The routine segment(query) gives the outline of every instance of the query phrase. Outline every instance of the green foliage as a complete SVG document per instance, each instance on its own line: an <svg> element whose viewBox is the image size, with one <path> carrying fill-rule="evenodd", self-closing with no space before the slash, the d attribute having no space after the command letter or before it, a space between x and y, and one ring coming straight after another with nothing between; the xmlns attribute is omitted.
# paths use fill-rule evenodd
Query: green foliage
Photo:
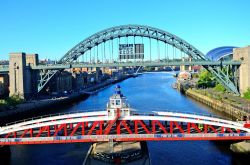
<svg viewBox="0 0 250 165"><path fill-rule="evenodd" d="M219 83L220 84L218 84L214 87L215 91L221 92L225 92L226 90L224 86Z"/></svg>
<svg viewBox="0 0 250 165"><path fill-rule="evenodd" d="M198 83L198 87L206 88L213 87L215 86L216 80L215 82L215 77L209 72L206 70L204 70L200 73Z"/></svg>
<svg viewBox="0 0 250 165"><path fill-rule="evenodd" d="M16 105L21 103L25 100L21 98L20 95L13 95L9 97L6 99L7 104L10 105L14 106L15 105Z"/></svg>
<svg viewBox="0 0 250 165"><path fill-rule="evenodd" d="M7 104L6 100L2 100L1 98L0 102L0 106L7 105Z"/></svg>
<svg viewBox="0 0 250 165"><path fill-rule="evenodd" d="M199 74L195 73L191 75L193 76L191 77L195 78L199 78Z"/></svg>
<svg viewBox="0 0 250 165"><path fill-rule="evenodd" d="M154 69L154 67L144 67L143 70L146 71L153 71Z"/></svg>
<svg viewBox="0 0 250 165"><path fill-rule="evenodd" d="M250 99L250 88L248 88L246 92L243 93L243 97L246 99Z"/></svg>

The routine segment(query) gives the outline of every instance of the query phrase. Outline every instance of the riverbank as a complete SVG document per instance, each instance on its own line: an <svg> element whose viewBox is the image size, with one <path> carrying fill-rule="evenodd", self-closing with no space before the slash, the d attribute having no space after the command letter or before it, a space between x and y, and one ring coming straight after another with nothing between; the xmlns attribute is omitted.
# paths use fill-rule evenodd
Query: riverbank
<svg viewBox="0 0 250 165"><path fill-rule="evenodd" d="M205 94L198 90L192 89L191 88L187 90L186 89L185 94L188 96L208 106L209 106L215 110L219 111L226 114L233 118L241 120L246 116L248 116L250 115L248 109L241 108L238 104L232 103L227 99L222 99L217 97L217 99L209 95L205 95ZM230 149L235 153L240 154L245 154L249 155L250 153L250 142L246 141L242 141L242 142L235 143L230 145Z"/></svg>
<svg viewBox="0 0 250 165"><path fill-rule="evenodd" d="M121 76L116 79L109 79L98 84L95 84L87 88L83 91L80 91L76 93L73 93L69 95L62 97L48 99L40 100L35 100L16 105L15 107L5 107L1 107L0 112L0 125L7 123L5 122L10 122L10 117L15 119L19 119L26 116L28 114L34 115L48 113L48 111L50 111L49 113L55 113L55 108L65 107L66 106L74 102L75 102L86 99L89 95L88 92L97 92L103 89L108 86L119 82L131 77L133 77L133 75L124 75L122 76Z"/></svg>
<svg viewBox="0 0 250 165"><path fill-rule="evenodd" d="M49 99L39 100L35 100L16 105L14 108L5 110L0 112L0 125L6 124L6 123L15 121L16 120L20 120L24 118L30 118L30 117L54 113L60 108L71 105L72 102L74 102L86 99L88 96L87 94L75 93L72 94L64 97Z"/></svg>
<svg viewBox="0 0 250 165"><path fill-rule="evenodd" d="M212 97L208 94L209 95L205 95L201 90L195 89L191 89L191 88L187 90L186 89L185 94L188 96L216 110L226 114L233 118L241 120L245 116L249 116L250 114L248 110L249 109L245 109L238 106L234 103L229 101L229 100L221 98L217 98L217 99Z"/></svg>

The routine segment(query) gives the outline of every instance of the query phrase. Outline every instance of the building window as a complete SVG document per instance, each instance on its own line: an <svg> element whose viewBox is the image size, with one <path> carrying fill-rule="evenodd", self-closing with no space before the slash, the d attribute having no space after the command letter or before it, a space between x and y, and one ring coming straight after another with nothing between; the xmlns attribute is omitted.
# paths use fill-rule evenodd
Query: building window
<svg viewBox="0 0 250 165"><path fill-rule="evenodd" d="M120 100L116 100L116 105L120 105Z"/></svg>
<svg viewBox="0 0 250 165"><path fill-rule="evenodd" d="M111 100L111 105L114 106L115 104L114 100Z"/></svg>

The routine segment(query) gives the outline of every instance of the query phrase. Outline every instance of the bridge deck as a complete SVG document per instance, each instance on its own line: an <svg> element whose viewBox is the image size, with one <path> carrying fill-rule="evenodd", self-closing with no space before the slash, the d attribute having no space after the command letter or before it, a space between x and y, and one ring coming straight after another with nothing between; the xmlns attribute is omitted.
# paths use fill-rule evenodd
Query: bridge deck
<svg viewBox="0 0 250 165"><path fill-rule="evenodd" d="M110 63L88 63L64 64L46 65L42 65L32 66L32 69L64 69L75 68L94 67L126 67L145 66L178 66L183 65L187 66L198 65L220 66L221 65L241 65L241 61L222 61L224 62L218 61L206 61L202 60L204 61L185 61L187 62L179 61L160 62L146 62L148 61L142 62L126 62L120 63L122 62Z"/></svg>
<svg viewBox="0 0 250 165"><path fill-rule="evenodd" d="M131 116L107 116L105 111L100 111L96 112L85 112L53 116L20 122L5 126L0 128L0 145L30 144L51 143L62 143L83 142L106 141L110 139L117 141L163 140L237 140L250 139L250 134L249 123L231 121L223 119L202 115L173 112L165 112L137 113Z"/></svg>
<svg viewBox="0 0 250 165"><path fill-rule="evenodd" d="M61 64L45 65L41 65L31 66L31 69L35 70L52 69L58 70L59 69L79 68L83 68L88 67L88 68L93 67L125 67L148 66L178 66L183 65L187 66L198 65L216 66L225 65L241 65L241 61L222 61L224 62L218 61L207 61L203 60L201 61L170 61L164 62L162 61L158 62L150 61L130 62L126 62L106 63L83 63L65 64ZM9 67L7 66L3 66L5 67L0 67L0 73L4 73L9 72Z"/></svg>

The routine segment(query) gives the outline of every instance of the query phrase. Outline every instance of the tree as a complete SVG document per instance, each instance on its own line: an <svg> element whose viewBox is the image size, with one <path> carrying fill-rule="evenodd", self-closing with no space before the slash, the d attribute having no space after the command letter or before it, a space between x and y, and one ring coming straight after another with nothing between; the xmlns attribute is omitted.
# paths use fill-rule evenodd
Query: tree
<svg viewBox="0 0 250 165"><path fill-rule="evenodd" d="M209 72L206 70L204 70L200 73L198 83L198 87L208 88L210 87L214 87L216 83L215 77Z"/></svg>
<svg viewBox="0 0 250 165"><path fill-rule="evenodd" d="M215 86L215 88L214 89L219 92L225 92L226 90L224 86L219 83Z"/></svg>
<svg viewBox="0 0 250 165"><path fill-rule="evenodd" d="M243 93L243 97L247 99L250 99L250 88L248 88L246 92Z"/></svg>
<svg viewBox="0 0 250 165"><path fill-rule="evenodd" d="M13 105L14 106L18 104L20 104L24 102L24 98L23 100L19 94L15 94L17 95L13 95L7 98L6 101L8 105Z"/></svg>

